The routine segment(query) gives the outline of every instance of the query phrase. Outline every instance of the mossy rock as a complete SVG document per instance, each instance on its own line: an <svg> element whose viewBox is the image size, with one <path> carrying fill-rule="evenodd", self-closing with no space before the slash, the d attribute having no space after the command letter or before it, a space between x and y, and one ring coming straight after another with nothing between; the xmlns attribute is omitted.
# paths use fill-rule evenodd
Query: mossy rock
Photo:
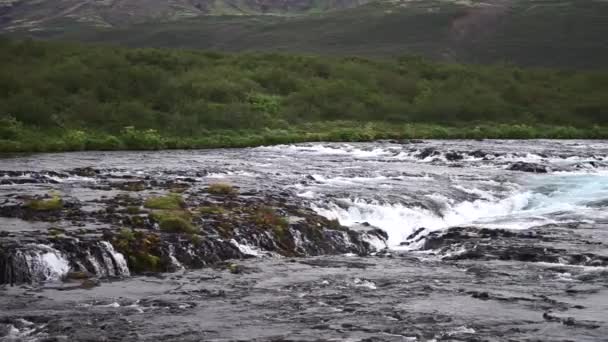
<svg viewBox="0 0 608 342"><path fill-rule="evenodd" d="M197 234L193 234L191 237L191 242L195 247L199 247L202 243L203 239L203 237Z"/></svg>
<svg viewBox="0 0 608 342"><path fill-rule="evenodd" d="M155 210L149 214L149 217L153 220L157 222L159 222L167 218L174 217L178 217L187 221L191 221L192 219L192 215L189 211L185 210Z"/></svg>
<svg viewBox="0 0 608 342"><path fill-rule="evenodd" d="M219 206L215 206L214 205L210 206L203 206L198 209L199 212L204 215L221 215L226 213L226 209Z"/></svg>
<svg viewBox="0 0 608 342"><path fill-rule="evenodd" d="M181 184L174 184L170 186L169 190L171 193L175 193L180 194L186 192L190 187L190 185L188 184L183 184L179 183Z"/></svg>
<svg viewBox="0 0 608 342"><path fill-rule="evenodd" d="M58 196L54 196L49 199L34 199L26 203L24 206L32 210L39 211L52 211L61 210L63 207L63 200Z"/></svg>
<svg viewBox="0 0 608 342"><path fill-rule="evenodd" d="M142 191L146 189L146 184L143 182L125 182L127 183L123 183L118 186L121 190L128 191L137 192Z"/></svg>
<svg viewBox="0 0 608 342"><path fill-rule="evenodd" d="M144 207L151 209L176 210L181 209L185 207L185 202L181 195L173 193L164 196L152 197L147 199L144 203Z"/></svg>
<svg viewBox="0 0 608 342"><path fill-rule="evenodd" d="M88 279L93 277L93 275L88 272L84 271L77 271L75 272L69 272L66 274L65 279L70 280L77 280Z"/></svg>
<svg viewBox="0 0 608 342"><path fill-rule="evenodd" d="M245 267L235 263L229 263L227 266L228 269L230 273L235 274L240 274L244 273L245 269Z"/></svg>
<svg viewBox="0 0 608 342"><path fill-rule="evenodd" d="M118 238L121 240L131 241L135 240L135 233L132 229L124 228L120 230L118 234Z"/></svg>
<svg viewBox="0 0 608 342"><path fill-rule="evenodd" d="M195 234L199 232L199 229L190 222L182 218L178 217L168 217L163 219L159 222L159 226L162 231L174 233L180 233Z"/></svg>
<svg viewBox="0 0 608 342"><path fill-rule="evenodd" d="M146 272L155 272L160 271L161 265L161 260L158 256L143 252L138 252L128 257L128 262L130 269L137 273Z"/></svg>
<svg viewBox="0 0 608 342"><path fill-rule="evenodd" d="M257 210L254 215L254 219L255 223L262 226L271 228L275 233L277 235L280 237L284 234L289 225L288 221L285 217L279 216L273 208L268 207L264 207Z"/></svg>
<svg viewBox="0 0 608 342"><path fill-rule="evenodd" d="M135 206L127 206L125 210L127 214L133 215L137 215L141 213L142 212L140 208L141 207Z"/></svg>
<svg viewBox="0 0 608 342"><path fill-rule="evenodd" d="M183 210L161 210L153 212L149 215L154 221L158 222L161 231L175 233L183 233L194 234L199 232L199 229L192 224L192 220L190 212Z"/></svg>
<svg viewBox="0 0 608 342"><path fill-rule="evenodd" d="M48 233L52 236L56 236L60 235L65 234L65 229L53 227L52 227L48 229Z"/></svg>
<svg viewBox="0 0 608 342"><path fill-rule="evenodd" d="M207 189L207 192L214 195L222 195L227 196L234 195L238 194L238 192L232 185L225 183L213 183L215 184L210 184Z"/></svg>

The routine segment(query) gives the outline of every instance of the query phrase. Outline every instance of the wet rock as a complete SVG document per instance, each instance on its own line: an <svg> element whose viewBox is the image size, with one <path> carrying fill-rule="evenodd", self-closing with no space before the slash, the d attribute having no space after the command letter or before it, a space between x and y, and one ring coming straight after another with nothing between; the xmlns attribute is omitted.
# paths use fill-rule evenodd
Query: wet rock
<svg viewBox="0 0 608 342"><path fill-rule="evenodd" d="M240 265L233 263L232 263L228 265L228 269L230 273L235 274L240 274L244 272L244 268Z"/></svg>
<svg viewBox="0 0 608 342"><path fill-rule="evenodd" d="M423 149L416 157L419 159L425 159L432 156L436 156L440 155L440 152L436 150L436 149L432 147L430 147Z"/></svg>
<svg viewBox="0 0 608 342"><path fill-rule="evenodd" d="M418 236L427 229L423 227L421 227L417 229L405 239L408 240L412 240Z"/></svg>
<svg viewBox="0 0 608 342"><path fill-rule="evenodd" d="M123 194L96 201L104 208L97 211L81 211L79 207L68 203L60 210L38 213L19 205L3 206L2 214L37 220L69 220L72 226L86 226L85 222L98 222L111 226L99 234L89 234L88 230L73 230L37 236L34 244L14 244L15 237L0 238L0 283L15 284L44 281L49 274L54 278L82 279L122 277L140 273L171 272L185 268L194 269L213 265L227 260L249 258L256 254L265 254L289 256L309 256L350 253L365 256L376 250L367 240L386 241L387 233L372 226L364 225L358 230L343 227L339 223L320 216L310 209L288 201L290 194L243 196L236 194L218 197L211 202L202 194L183 196L175 194L163 197L150 197L144 203L144 199ZM191 229L167 229L164 217L178 220ZM179 198L178 205L152 205L150 198L156 201L166 198ZM51 253L62 266L55 271L44 253ZM153 209L140 209L144 205Z"/></svg>
<svg viewBox="0 0 608 342"><path fill-rule="evenodd" d="M87 279L83 280L80 286L81 288L86 289L90 289L98 286L101 284L99 280L97 279Z"/></svg>
<svg viewBox="0 0 608 342"><path fill-rule="evenodd" d="M394 144L399 144L403 145L412 144L420 144L425 142L423 140L415 139L404 139L398 140L392 139L394 140L390 140L387 142Z"/></svg>
<svg viewBox="0 0 608 342"><path fill-rule="evenodd" d="M445 156L446 160L451 161L458 161L464 159L464 156L461 154L457 152L452 151L445 154Z"/></svg>
<svg viewBox="0 0 608 342"><path fill-rule="evenodd" d="M98 175L99 171L90 167L85 167L83 168L77 168L70 171L71 174L83 177L94 177Z"/></svg>
<svg viewBox="0 0 608 342"><path fill-rule="evenodd" d="M74 272L68 272L66 276L64 277L67 279L72 279L76 280L87 279L93 277L93 274L90 273L85 271L78 271Z"/></svg>
<svg viewBox="0 0 608 342"><path fill-rule="evenodd" d="M487 153L483 151L479 150L475 150L469 154L472 157L481 159L487 156Z"/></svg>
<svg viewBox="0 0 608 342"><path fill-rule="evenodd" d="M515 163L510 165L507 169L507 170L514 171L518 171L534 173L546 173L548 172L548 168L546 166L539 164L523 162L517 162Z"/></svg>
<svg viewBox="0 0 608 342"><path fill-rule="evenodd" d="M582 265L587 266L598 265L603 266L608 264L608 256L582 252L570 251L556 247L554 241L561 237L552 235L551 231L544 227L534 231L525 230L521 231L514 231L498 229L482 229L474 227L455 227L444 231L438 231L432 232L425 236L422 250L434 250L443 255L445 260L512 260L526 262L564 263L571 265Z"/></svg>

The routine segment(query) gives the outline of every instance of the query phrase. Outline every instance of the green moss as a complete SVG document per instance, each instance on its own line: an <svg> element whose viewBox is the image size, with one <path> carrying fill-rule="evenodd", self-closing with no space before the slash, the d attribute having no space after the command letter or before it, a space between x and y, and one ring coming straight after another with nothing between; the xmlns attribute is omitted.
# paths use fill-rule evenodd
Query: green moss
<svg viewBox="0 0 608 342"><path fill-rule="evenodd" d="M65 233L65 230L64 230L60 228L52 227L48 229L48 233L52 236L57 236Z"/></svg>
<svg viewBox="0 0 608 342"><path fill-rule="evenodd" d="M126 208L126 212L131 215L136 215L140 213L141 212L140 207L136 206L129 206Z"/></svg>
<svg viewBox="0 0 608 342"><path fill-rule="evenodd" d="M243 272L243 267L239 265L234 263L230 263L228 266L228 269L230 273L235 274L239 274Z"/></svg>
<svg viewBox="0 0 608 342"><path fill-rule="evenodd" d="M198 210L201 214L216 215L221 215L226 213L226 209L223 208L219 206L215 206L214 205L210 206L204 206L199 208Z"/></svg>
<svg viewBox="0 0 608 342"><path fill-rule="evenodd" d="M162 231L174 233L182 233L195 234L199 232L199 229L190 222L182 218L178 217L168 217L163 219L159 222L159 226Z"/></svg>
<svg viewBox="0 0 608 342"><path fill-rule="evenodd" d="M124 228L120 230L118 234L118 238L123 240L130 241L134 240L135 239L135 235L133 230L132 229Z"/></svg>
<svg viewBox="0 0 608 342"><path fill-rule="evenodd" d="M129 256L129 265L133 271L137 273L141 272L152 271L160 271L160 257L153 255L149 253L141 252L142 253L137 253Z"/></svg>
<svg viewBox="0 0 608 342"><path fill-rule="evenodd" d="M150 214L150 216L154 221L158 222L160 229L165 232L194 234L199 232L199 229L192 224L192 218L190 212L183 210L159 210Z"/></svg>
<svg viewBox="0 0 608 342"><path fill-rule="evenodd" d="M210 194L219 195L236 195L238 192L232 185L224 183L217 183L213 184L210 184L207 189L207 190Z"/></svg>
<svg viewBox="0 0 608 342"><path fill-rule="evenodd" d="M203 239L200 235L196 234L193 234L191 237L191 243L195 246L197 247L200 246L203 240Z"/></svg>
<svg viewBox="0 0 608 342"><path fill-rule="evenodd" d="M192 217L191 213L189 211L185 210L155 210L149 214L149 217L153 220L157 222L159 222L165 219L172 217L178 217L185 220L190 221L191 221Z"/></svg>
<svg viewBox="0 0 608 342"><path fill-rule="evenodd" d="M32 210L39 211L50 211L61 210L63 207L63 203L62 199L58 195L54 195L49 199L35 199L30 201L25 204L26 207Z"/></svg>
<svg viewBox="0 0 608 342"><path fill-rule="evenodd" d="M338 220L337 219L333 219L328 221L328 228L333 229L341 229L342 227Z"/></svg>
<svg viewBox="0 0 608 342"><path fill-rule="evenodd" d="M286 218L278 215L274 209L269 207L264 207L259 209L255 212L254 219L255 223L269 228L273 230L275 234L281 237L285 234L285 232L289 225Z"/></svg>
<svg viewBox="0 0 608 342"><path fill-rule="evenodd" d="M173 193L164 196L152 197L147 199L144 203L144 207L152 209L156 209L173 210L181 209L185 206L185 202L181 195Z"/></svg>
<svg viewBox="0 0 608 342"><path fill-rule="evenodd" d="M124 228L109 238L114 248L125 256L127 260L129 268L133 273L150 272L158 272L164 270L164 266L160 257L161 253L160 243L160 239L157 234L149 233L142 231L136 231L126 228Z"/></svg>

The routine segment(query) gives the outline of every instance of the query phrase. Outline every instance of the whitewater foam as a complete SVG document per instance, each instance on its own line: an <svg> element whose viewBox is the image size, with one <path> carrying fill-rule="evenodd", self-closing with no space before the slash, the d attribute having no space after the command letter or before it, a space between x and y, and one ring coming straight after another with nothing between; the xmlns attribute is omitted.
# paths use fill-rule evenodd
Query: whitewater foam
<svg viewBox="0 0 608 342"><path fill-rule="evenodd" d="M401 202L392 202L363 198L344 198L328 200L311 205L316 212L330 219L336 219L342 224L349 226L365 222L385 230L389 236L388 245L393 247L398 245L417 229L423 227L429 232L456 226L468 225L488 228L523 229L549 224L579 222L593 222L584 217L608 218L603 206L594 207L594 203L608 199L608 177L595 175L545 176L524 186L514 187L501 197L497 194L481 189L464 187L460 185L452 185L452 188L475 195L478 199L459 201L444 194L433 193L425 196L429 202L426 206L408 204L405 200Z"/></svg>

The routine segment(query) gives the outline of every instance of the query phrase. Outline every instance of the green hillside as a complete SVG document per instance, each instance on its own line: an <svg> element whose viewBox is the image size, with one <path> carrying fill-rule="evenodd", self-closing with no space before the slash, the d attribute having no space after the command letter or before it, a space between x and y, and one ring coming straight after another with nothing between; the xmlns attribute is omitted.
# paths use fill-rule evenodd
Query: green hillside
<svg viewBox="0 0 608 342"><path fill-rule="evenodd" d="M472 66L436 63L413 57L404 57L394 60L378 60L349 57L316 57L287 54L225 54L192 50L136 49L30 41L15 41L3 39L0 45L0 150L11 151L180 147L241 146L271 143L316 140L364 140L380 138L421 137L476 137L528 138L535 137L608 137L608 72L579 72L521 68L501 65L491 66Z"/></svg>

